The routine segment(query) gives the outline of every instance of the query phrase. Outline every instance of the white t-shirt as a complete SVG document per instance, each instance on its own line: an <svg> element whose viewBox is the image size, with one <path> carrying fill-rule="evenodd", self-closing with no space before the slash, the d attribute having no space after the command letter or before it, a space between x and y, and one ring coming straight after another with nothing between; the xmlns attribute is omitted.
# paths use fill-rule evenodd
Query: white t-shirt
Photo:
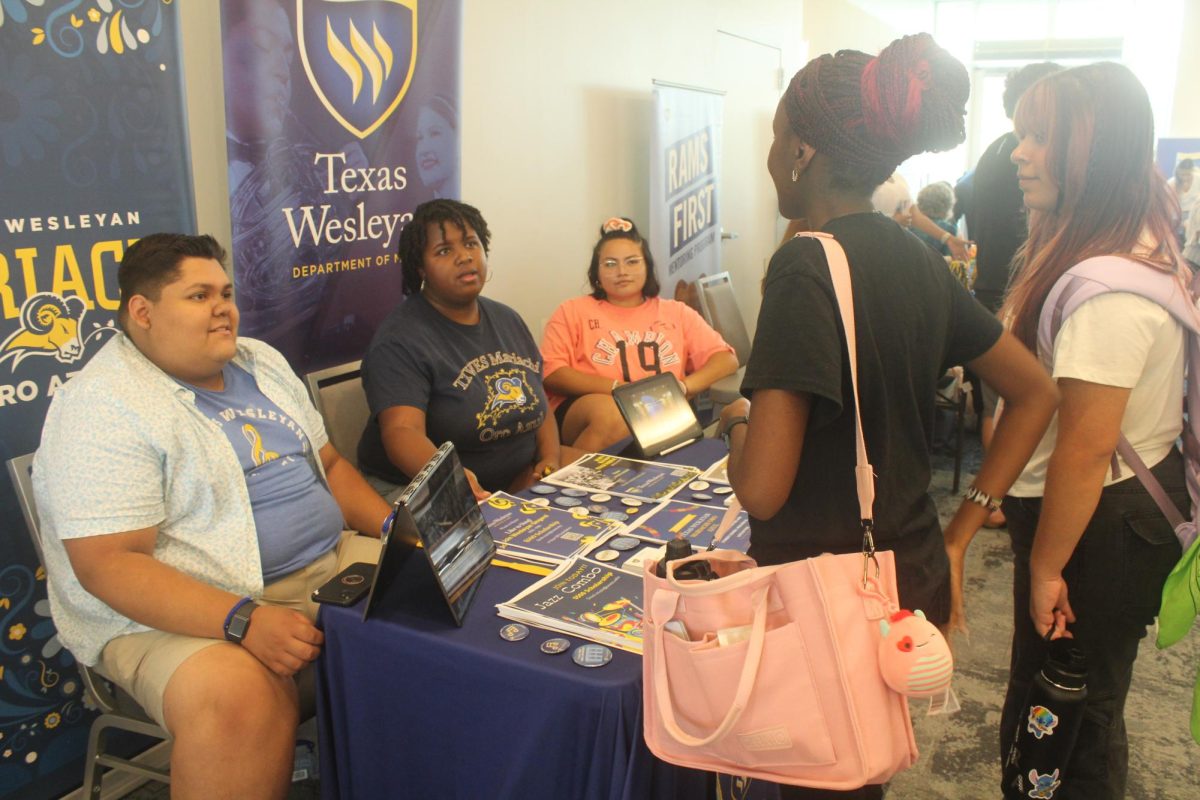
<svg viewBox="0 0 1200 800"><path fill-rule="evenodd" d="M1113 292L1099 295L1083 303L1066 319L1056 338L1052 372L1053 379L1072 378L1109 386L1132 389L1121 424L1122 433L1150 468L1167 455L1182 430L1184 352L1186 342L1184 329L1157 303L1129 293ZM1041 497L1044 493L1047 466L1057 438L1057 414L1009 494L1020 497ZM1132 469L1118 456L1120 475L1114 479L1111 468L1106 471L1104 486L1133 477Z"/></svg>

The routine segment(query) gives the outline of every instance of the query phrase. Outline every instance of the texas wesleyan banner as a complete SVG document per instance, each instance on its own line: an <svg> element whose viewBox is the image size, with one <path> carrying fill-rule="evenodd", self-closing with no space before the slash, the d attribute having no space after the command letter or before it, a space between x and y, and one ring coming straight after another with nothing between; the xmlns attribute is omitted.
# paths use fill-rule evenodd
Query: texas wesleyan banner
<svg viewBox="0 0 1200 800"><path fill-rule="evenodd" d="M719 169L723 99L718 93L656 82L654 90L655 108L655 125L650 158L650 216L649 239L664 296L687 302L699 309L695 280L720 272Z"/></svg>
<svg viewBox="0 0 1200 800"><path fill-rule="evenodd" d="M380 321L402 297L401 269L395 257L398 234L418 204L433 197L459 197L459 127L461 0L222 0L227 134L235 283L243 334L268 341L281 350L300 373L360 358Z"/></svg>
<svg viewBox="0 0 1200 800"><path fill-rule="evenodd" d="M4 459L36 449L46 409L55 391L112 337L118 300L117 266L129 244L150 232L164 231L195 232L185 135L177 10L169 0L44 0L0 1L0 454ZM0 797L51 797L79 783L89 721L72 656L60 646L48 613L43 573L38 565L7 474L0 476Z"/></svg>

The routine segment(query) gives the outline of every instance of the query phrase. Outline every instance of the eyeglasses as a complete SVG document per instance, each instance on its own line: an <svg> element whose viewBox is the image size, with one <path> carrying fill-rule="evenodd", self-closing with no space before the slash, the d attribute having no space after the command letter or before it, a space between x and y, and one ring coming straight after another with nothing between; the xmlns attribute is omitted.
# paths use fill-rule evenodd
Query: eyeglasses
<svg viewBox="0 0 1200 800"><path fill-rule="evenodd" d="M645 259L640 256L631 256L626 258L622 261L614 258L605 259L600 262L600 266L605 269L614 270L623 263L627 267L631 269L635 269L643 265Z"/></svg>

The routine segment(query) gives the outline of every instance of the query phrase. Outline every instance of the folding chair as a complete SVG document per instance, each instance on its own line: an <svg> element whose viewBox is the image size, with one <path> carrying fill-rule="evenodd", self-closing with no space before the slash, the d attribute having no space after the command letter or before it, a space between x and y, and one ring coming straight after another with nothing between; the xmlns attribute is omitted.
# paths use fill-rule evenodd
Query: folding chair
<svg viewBox="0 0 1200 800"><path fill-rule="evenodd" d="M726 271L697 280L698 293L703 314L706 320L735 351L739 367L735 373L716 382L708 389L714 405L714 414L718 414L721 408L740 397L740 389L751 348L751 343L734 295L730 273Z"/></svg>
<svg viewBox="0 0 1200 800"><path fill-rule="evenodd" d="M82 791L89 800L97 800L101 797L102 777L99 767L130 772L146 778L166 783L170 782L169 772L110 754L105 751L108 730L115 728L169 741L170 734L150 718L133 698L116 686L116 692L110 691L107 682L85 665L77 661L77 666L86 691L91 695L102 712L91 725ZM31 481L33 453L9 459L6 465L39 561L45 564L40 531L40 524Z"/></svg>
<svg viewBox="0 0 1200 800"><path fill-rule="evenodd" d="M306 374L304 379L314 405L322 416L330 440L341 455L357 467L357 446L370 415L361 377L361 361L355 361Z"/></svg>

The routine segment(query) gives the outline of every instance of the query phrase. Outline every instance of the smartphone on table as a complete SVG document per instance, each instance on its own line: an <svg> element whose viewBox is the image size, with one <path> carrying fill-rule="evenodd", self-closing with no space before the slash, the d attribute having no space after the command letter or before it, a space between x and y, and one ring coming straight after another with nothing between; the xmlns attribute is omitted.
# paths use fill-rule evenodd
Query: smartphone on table
<svg viewBox="0 0 1200 800"><path fill-rule="evenodd" d="M371 563L359 562L350 565L313 592L312 600L319 603L328 603L341 606L349 606L355 603L369 591L374 574L376 565Z"/></svg>

